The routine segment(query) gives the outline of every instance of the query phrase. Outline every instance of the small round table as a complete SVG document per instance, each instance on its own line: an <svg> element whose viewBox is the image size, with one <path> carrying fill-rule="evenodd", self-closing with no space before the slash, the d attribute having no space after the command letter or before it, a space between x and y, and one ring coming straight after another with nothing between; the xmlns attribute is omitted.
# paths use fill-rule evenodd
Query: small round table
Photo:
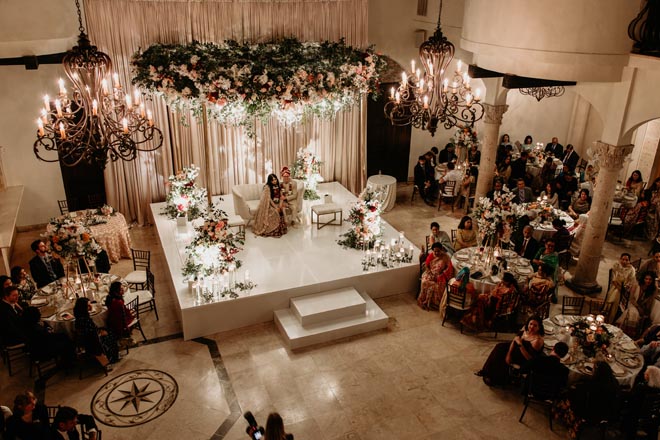
<svg viewBox="0 0 660 440"><path fill-rule="evenodd" d="M397 182L395 177L387 175L378 174L369 177L367 181L367 189L379 193L378 200L382 203L382 212L388 212L395 206L396 198L396 184Z"/></svg>

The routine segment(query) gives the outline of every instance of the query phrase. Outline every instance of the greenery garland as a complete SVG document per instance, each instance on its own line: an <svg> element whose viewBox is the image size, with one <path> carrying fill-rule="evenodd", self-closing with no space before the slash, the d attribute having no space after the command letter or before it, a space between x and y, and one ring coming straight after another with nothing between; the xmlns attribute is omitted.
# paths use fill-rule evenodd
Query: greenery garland
<svg viewBox="0 0 660 440"><path fill-rule="evenodd" d="M220 44L195 42L184 45L154 44L144 51L135 53L132 61L134 77L133 83L162 95L170 105L180 109L191 109L196 116L200 116L205 105L209 116L222 122L246 127L249 134L254 134L254 118L264 120L274 114L284 123L300 122L311 116L331 118L342 108L353 105L362 94L371 93L375 100L378 90L378 78L386 63L370 47L363 51L346 45L343 39L339 42L303 43L291 37L281 41L257 44L239 43L231 39Z"/></svg>

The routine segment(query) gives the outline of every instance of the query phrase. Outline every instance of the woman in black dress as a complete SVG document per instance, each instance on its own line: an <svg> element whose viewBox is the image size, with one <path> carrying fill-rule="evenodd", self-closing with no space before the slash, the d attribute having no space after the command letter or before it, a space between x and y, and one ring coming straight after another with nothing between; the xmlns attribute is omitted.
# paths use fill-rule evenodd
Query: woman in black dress
<svg viewBox="0 0 660 440"><path fill-rule="evenodd" d="M6 432L3 438L6 440L22 439L39 440L46 440L50 438L47 411L44 418L43 411L36 411L37 402L32 393L23 393L16 396L14 402L13 415L7 419L6 426Z"/></svg>
<svg viewBox="0 0 660 440"><path fill-rule="evenodd" d="M515 337L511 343L503 342L497 344L491 352L482 369L475 374L482 377L484 382L489 386L498 385L503 385L507 383L509 374L509 366L513 364L521 365L542 353L544 341L544 330L542 320L537 316L532 316L527 321L522 331Z"/></svg>
<svg viewBox="0 0 660 440"><path fill-rule="evenodd" d="M91 305L88 298L82 297L77 299L74 309L75 323L76 332L79 344L85 348L86 353L95 356L101 365L105 367L109 363L113 363L119 360L117 341L113 334L106 329L102 328L98 328L91 318L89 312Z"/></svg>

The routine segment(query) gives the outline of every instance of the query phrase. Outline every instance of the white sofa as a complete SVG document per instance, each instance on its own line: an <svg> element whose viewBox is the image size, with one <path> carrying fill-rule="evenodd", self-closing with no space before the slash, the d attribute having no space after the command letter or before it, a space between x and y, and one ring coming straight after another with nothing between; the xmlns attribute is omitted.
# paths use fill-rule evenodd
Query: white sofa
<svg viewBox="0 0 660 440"><path fill-rule="evenodd" d="M249 225L256 215L264 184L239 184L232 187L232 193L235 212ZM292 210L295 214L293 220L301 221L301 216L303 204L304 184L301 180L293 180L296 184L298 195L295 206Z"/></svg>

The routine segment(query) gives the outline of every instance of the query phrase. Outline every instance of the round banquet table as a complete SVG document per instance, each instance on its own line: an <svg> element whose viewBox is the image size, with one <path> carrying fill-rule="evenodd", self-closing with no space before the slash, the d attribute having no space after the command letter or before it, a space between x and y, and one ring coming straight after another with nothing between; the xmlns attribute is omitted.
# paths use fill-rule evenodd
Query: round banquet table
<svg viewBox="0 0 660 440"><path fill-rule="evenodd" d="M116 212L109 216L98 216L107 222L94 225L90 225L89 228L96 242L106 251L111 262L116 264L122 258L131 258L131 242L128 225L123 214ZM68 215L74 218L78 216L84 216L87 211L76 211Z"/></svg>
<svg viewBox="0 0 660 440"><path fill-rule="evenodd" d="M477 293L489 293L501 280L501 274L495 275L490 275L490 268L486 268L482 259L478 258L479 252L479 247L471 247L458 250L452 257L452 263L456 273L465 267L469 268L471 274L477 271L483 272L484 276L479 279L470 278L473 284ZM530 264L529 260L518 256L514 251L508 250L503 250L502 255L507 262L508 267L507 271L511 272L515 277L519 284L525 283L534 272Z"/></svg>
<svg viewBox="0 0 660 440"><path fill-rule="evenodd" d="M529 224L534 228L533 234L533 238L540 242L545 239L552 237L556 231L550 222L541 222L538 213L540 210L533 209L529 209L533 214L537 218ZM568 214L563 211L557 210L555 209L556 213L559 213L559 218L566 222L566 228L570 229L573 236L575 230L571 230L571 229L575 222Z"/></svg>
<svg viewBox="0 0 660 440"><path fill-rule="evenodd" d="M562 361L569 369L569 383L575 383L585 376L590 376L593 366L593 360L586 358L581 349L574 349L572 345L572 338L565 328L571 323L587 317L556 315L543 321L546 334L544 340L544 352L549 353L556 342L562 340L568 344L571 351ZM636 377L643 367L644 361L639 349L631 338L619 328L609 324L604 325L613 336L609 351L613 357L608 361L620 385L624 387L632 387Z"/></svg>
<svg viewBox="0 0 660 440"><path fill-rule="evenodd" d="M387 212L391 210L395 206L396 198L396 178L388 175L378 174L369 177L367 181L367 189L378 192L380 195L378 198L383 208L382 211Z"/></svg>
<svg viewBox="0 0 660 440"><path fill-rule="evenodd" d="M75 304L76 298L74 293L69 293L70 299L64 298L61 286L67 281L63 278L43 287L31 300L29 304L40 308L43 322L48 324L56 333L66 333L73 341L75 332L75 319L73 315L73 308ZM106 327L107 309L103 304L103 300L108 292L110 283L122 279L118 276L109 274L100 274L98 283L94 283L85 273L82 278L85 283L86 295L92 302L91 318L98 327ZM83 295L78 285L78 295ZM128 292L128 287L124 289Z"/></svg>

